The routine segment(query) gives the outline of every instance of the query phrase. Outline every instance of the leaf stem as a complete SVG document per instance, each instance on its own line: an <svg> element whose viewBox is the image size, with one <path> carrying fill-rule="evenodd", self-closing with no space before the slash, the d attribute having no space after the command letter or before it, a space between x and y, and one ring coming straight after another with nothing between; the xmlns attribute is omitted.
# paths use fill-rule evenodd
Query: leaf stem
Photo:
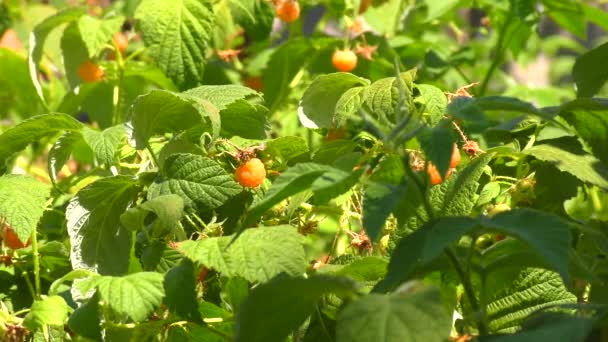
<svg viewBox="0 0 608 342"><path fill-rule="evenodd" d="M40 256L38 248L37 233L36 229L34 229L31 236L32 242L32 251L33 257L34 275L35 297L35 299L40 299L41 292L40 279Z"/></svg>
<svg viewBox="0 0 608 342"><path fill-rule="evenodd" d="M150 156L154 163L156 167L160 169L160 165L158 160L153 150L148 142L146 145L146 148L150 155Z"/></svg>
<svg viewBox="0 0 608 342"><path fill-rule="evenodd" d="M502 61L504 56L504 45L506 34L507 29L511 22L514 14L510 13L507 18L500 30L496 47L496 55L493 60L482 82L478 95L480 97L485 95L490 80L493 74Z"/></svg>
<svg viewBox="0 0 608 342"><path fill-rule="evenodd" d="M457 273L462 283L467 297L472 308L474 312L482 312L479 304L475 296L472 284L470 280L452 249L448 248L444 250ZM488 329L484 318L478 322L478 328L480 335L488 335Z"/></svg>

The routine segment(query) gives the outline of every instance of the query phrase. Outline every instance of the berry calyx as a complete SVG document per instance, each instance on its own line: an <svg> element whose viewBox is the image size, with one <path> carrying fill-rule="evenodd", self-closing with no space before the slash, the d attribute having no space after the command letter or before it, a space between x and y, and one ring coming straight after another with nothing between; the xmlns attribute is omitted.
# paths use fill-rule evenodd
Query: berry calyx
<svg viewBox="0 0 608 342"><path fill-rule="evenodd" d="M264 165L260 159L256 158L252 158L237 168L235 172L235 177L238 183L245 187L253 188L257 187L262 184L266 176L266 170Z"/></svg>
<svg viewBox="0 0 608 342"><path fill-rule="evenodd" d="M104 75L103 69L97 64L89 60L83 62L78 69L78 74L83 81L89 83L96 82L102 79Z"/></svg>
<svg viewBox="0 0 608 342"><path fill-rule="evenodd" d="M291 23L298 19L300 14L300 7L298 2L293 0L281 0L276 7L276 13L277 17L281 19L284 22Z"/></svg>
<svg viewBox="0 0 608 342"><path fill-rule="evenodd" d="M454 146L450 164L450 168L456 168L461 158L460 150L458 149L458 145L456 144L454 144Z"/></svg>
<svg viewBox="0 0 608 342"><path fill-rule="evenodd" d="M357 55L352 51L347 49L345 50L336 50L332 57L332 63L335 68L340 71L345 72L350 72L356 67L357 63Z"/></svg>
<svg viewBox="0 0 608 342"><path fill-rule="evenodd" d="M8 225L6 223L2 229L2 238L6 246L10 249L14 250L24 248L30 245L31 239L24 243L20 240L15 231Z"/></svg>

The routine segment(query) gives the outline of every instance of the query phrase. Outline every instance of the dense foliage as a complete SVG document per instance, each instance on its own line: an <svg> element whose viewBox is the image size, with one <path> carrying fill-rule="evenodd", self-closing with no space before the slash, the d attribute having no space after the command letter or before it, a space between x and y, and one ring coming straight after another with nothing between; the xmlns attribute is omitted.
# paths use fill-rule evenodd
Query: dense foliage
<svg viewBox="0 0 608 342"><path fill-rule="evenodd" d="M4 341L149 341L340 342L481 340L494 341L595 341L608 334L608 202L608 13L605 1L549 0L195 0L44 1L0 0L0 339Z"/></svg>

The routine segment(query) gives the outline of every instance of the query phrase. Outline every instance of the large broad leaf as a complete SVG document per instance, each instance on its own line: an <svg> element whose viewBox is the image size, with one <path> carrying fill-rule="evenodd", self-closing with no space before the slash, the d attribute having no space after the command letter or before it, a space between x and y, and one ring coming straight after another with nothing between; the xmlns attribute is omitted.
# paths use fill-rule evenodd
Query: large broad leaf
<svg viewBox="0 0 608 342"><path fill-rule="evenodd" d="M57 114L47 114L35 116L18 124L2 133L0 136L0 165L14 153L19 152L24 149L27 145L48 136L54 135L62 131L79 131L83 126L79 121L68 115L55 113Z"/></svg>
<svg viewBox="0 0 608 342"><path fill-rule="evenodd" d="M339 313L336 330L336 342L361 342L376 341L380 342L401 341L445 341L449 335L451 327L451 318L445 308L439 291L432 288L416 289L413 293L401 292L389 294L371 294L363 297L349 304Z"/></svg>
<svg viewBox="0 0 608 342"><path fill-rule="evenodd" d="M590 146L594 155L606 165L608 165L608 131L608 102L601 102L588 99L580 99L568 103L562 106L558 114L577 130L578 136ZM608 52L608 44L606 44L606 49Z"/></svg>
<svg viewBox="0 0 608 342"><path fill-rule="evenodd" d="M219 207L232 197L236 195L242 191L242 187L234 181L234 177L226 172L218 163L211 159L199 155L189 154L174 154L164 162L161 176L149 187L148 194L148 200L162 195L175 194L182 197L186 208L191 209L201 208L204 209L213 209Z"/></svg>
<svg viewBox="0 0 608 342"><path fill-rule="evenodd" d="M226 137L239 136L248 139L266 139L266 131L269 127L266 116L268 109L261 105L256 105L244 100L239 100L227 106L228 107L220 112L222 135Z"/></svg>
<svg viewBox="0 0 608 342"><path fill-rule="evenodd" d="M146 146L150 137L157 134L182 131L194 126L202 121L202 117L200 113L194 105L194 100L176 93L162 90L154 90L145 95L139 96L133 106L132 119L133 133L137 149L144 149Z"/></svg>
<svg viewBox="0 0 608 342"><path fill-rule="evenodd" d="M608 71L606 68L598 67L608 60L608 43L605 43L591 50L576 59L573 69L573 75L577 88L577 95L580 97L592 97L597 93L608 80Z"/></svg>
<svg viewBox="0 0 608 342"><path fill-rule="evenodd" d="M252 205L249 209L247 217L247 222L252 222L258 218L266 211L283 200L291 196L310 188L317 178L328 171L329 167L322 165L311 163L300 163L289 169L278 177L262 199Z"/></svg>
<svg viewBox="0 0 608 342"><path fill-rule="evenodd" d="M27 58L20 53L7 49L0 48L0 60L3 60L0 64L0 86L3 90L4 95L3 100L3 106L10 107L23 119L39 113L44 112L43 105L29 76ZM7 109L3 108L3 112Z"/></svg>
<svg viewBox="0 0 608 342"><path fill-rule="evenodd" d="M273 20L275 15L274 9L270 3L253 0L231 0L229 3L232 15L235 21L244 28L248 36L257 41L266 40L271 32Z"/></svg>
<svg viewBox="0 0 608 342"><path fill-rule="evenodd" d="M571 174L584 182L590 183L601 187L608 190L608 167L602 163L596 158L577 147L577 141L568 139L556 139L545 144L537 145L523 151L522 152L526 154L531 155L540 160L546 161L550 163L560 170Z"/></svg>
<svg viewBox="0 0 608 342"><path fill-rule="evenodd" d="M392 253L386 278L379 283L374 289L374 292L387 292L409 279L414 272L419 268L424 266L440 256L443 251L462 236L472 231L478 226L478 222L474 219L465 217L445 217L430 222L421 227L409 235L401 239Z"/></svg>
<svg viewBox="0 0 608 342"><path fill-rule="evenodd" d="M510 283L499 283L497 288L489 288L487 292L490 296L487 300L488 304L486 309L489 320L489 327L492 332L514 332L519 328L524 319L534 312L538 310L558 304L576 303L576 297L566 289L559 275L554 272L537 269L526 269L515 276Z"/></svg>
<svg viewBox="0 0 608 342"><path fill-rule="evenodd" d="M504 111L536 115L544 118L551 119L550 115L544 113L530 103L515 98L503 96L488 96L484 97L473 98L469 97L456 97L448 106L448 114L466 120L484 120L483 113L486 111Z"/></svg>
<svg viewBox="0 0 608 342"><path fill-rule="evenodd" d="M97 292L90 300L79 307L69 316L68 325L71 330L84 337L98 341L102 340L101 329L101 319L99 301L99 297Z"/></svg>
<svg viewBox="0 0 608 342"><path fill-rule="evenodd" d="M425 20L427 22L431 21L440 17L446 13L453 10L460 2L457 0L447 0L441 1L425 0L424 2L427 8L427 15Z"/></svg>
<svg viewBox="0 0 608 342"><path fill-rule="evenodd" d="M170 310L176 313L181 317L193 322L202 322L201 315L198 309L197 300L195 271L193 263L187 259L183 259L180 263L167 272L164 281L164 288L166 292L166 302Z"/></svg>
<svg viewBox="0 0 608 342"><path fill-rule="evenodd" d="M299 275L304 273L307 264L304 251L302 238L292 226L276 226L274 227L253 228L244 231L238 239L231 244L232 236L205 239L198 241L187 241L182 243L179 248L187 257L202 264L208 268L214 269L226 276L240 276L251 282L264 282L281 273L286 273L292 275Z"/></svg>
<svg viewBox="0 0 608 342"><path fill-rule="evenodd" d="M145 45L149 48L149 52L164 73L170 78L182 89L191 88L202 83L206 55L212 36L215 17L210 0L177 0L173 1L157 0L143 0L138 7L135 16L142 34Z"/></svg>
<svg viewBox="0 0 608 342"><path fill-rule="evenodd" d="M446 120L433 128L422 132L418 137L420 141L422 149L424 151L428 161L432 162L441 176L446 175L450 167L451 159L453 152L453 148L455 140L450 127L450 122Z"/></svg>
<svg viewBox="0 0 608 342"><path fill-rule="evenodd" d="M21 175L5 175L0 177L0 221L5 220L13 229L21 241L25 243L31 236L42 216L44 212L46 199L49 196L50 188L33 177Z"/></svg>
<svg viewBox="0 0 608 342"><path fill-rule="evenodd" d="M381 235L382 231L387 219L399 204L405 195L408 185L404 182L405 172L400 158L395 155L389 155L381 160L373 172L369 182L364 183L362 204L363 218L363 226L370 239L375 242Z"/></svg>
<svg viewBox="0 0 608 342"><path fill-rule="evenodd" d="M185 96L202 100L206 100L218 108L220 111L226 109L231 104L239 100L244 100L250 98L259 98L260 94L254 90L240 85L214 85L210 86L207 85L201 86L186 91L182 93Z"/></svg>
<svg viewBox="0 0 608 342"><path fill-rule="evenodd" d="M265 96L271 112L275 111L289 93L290 84L299 71L306 65L306 62L314 51L314 49L309 39L298 39L294 40L290 40L275 50L271 57L263 74Z"/></svg>
<svg viewBox="0 0 608 342"><path fill-rule="evenodd" d="M390 77L378 80L368 86L364 94L364 103L373 115L382 122L390 121L394 123L398 122L401 118L397 118L397 114L406 113L410 112L408 106L412 97L414 71L408 71L400 73L400 81L395 77ZM397 108L400 100L403 100L402 108ZM401 90L405 98L401 99Z"/></svg>
<svg viewBox="0 0 608 342"><path fill-rule="evenodd" d="M66 78L71 88L75 88L83 82L79 75L78 70L82 63L90 59L88 51L78 27L78 22L74 21L68 25L62 34L60 44L63 56L63 64L65 71ZM83 89L79 89L78 95L85 97L87 92Z"/></svg>
<svg viewBox="0 0 608 342"><path fill-rule="evenodd" d="M118 125L109 128L102 131L98 131L87 127L83 129L82 134L85 141L92 149L98 162L105 165L113 165L115 162L115 155L121 142L126 138L126 131L124 125Z"/></svg>
<svg viewBox="0 0 608 342"><path fill-rule="evenodd" d="M55 143L49 151L48 156L48 171L51 181L56 183L59 172L68 160L75 146L83 141L82 135L78 132L69 131L57 139Z"/></svg>
<svg viewBox="0 0 608 342"><path fill-rule="evenodd" d="M328 202L332 199L346 192L356 185L363 173L364 169L359 169L352 172L349 172L334 168L331 168L314 181L311 188L315 196L315 204L323 204Z"/></svg>
<svg viewBox="0 0 608 342"><path fill-rule="evenodd" d="M582 316L574 316L562 313L547 312L536 315L532 315L530 319L526 321L522 330L514 334L499 334L486 336L479 339L482 342L526 342L549 341L586 341L589 334L593 328L593 319Z"/></svg>
<svg viewBox="0 0 608 342"><path fill-rule="evenodd" d="M69 307L62 296L50 296L37 301L33 303L30 310L24 319L23 324L29 329L33 331L47 325L56 326L63 326L68 317Z"/></svg>
<svg viewBox="0 0 608 342"><path fill-rule="evenodd" d="M546 13L557 23L562 27L578 36L580 39L586 39L586 30L587 24L584 11L579 1L573 0L541 0Z"/></svg>
<svg viewBox="0 0 608 342"><path fill-rule="evenodd" d="M131 233L120 224L120 216L134 200L139 189L135 180L125 176L115 176L98 180L79 191L69 204L66 210L67 226L71 244L71 253L70 258L74 269L85 268L103 274L119 275L127 272L131 242Z"/></svg>
<svg viewBox="0 0 608 342"><path fill-rule="evenodd" d="M296 329L313 313L318 302L323 295L328 293L345 294L354 293L355 285L350 279L322 276L315 276L308 279L300 278L278 277L267 283L259 286L252 290L241 306L236 317L236 342L257 342L284 341L290 333Z"/></svg>
<svg viewBox="0 0 608 342"><path fill-rule="evenodd" d="M88 52L88 57L92 58L98 54L101 50L105 49L106 43L107 45L115 33L119 31L125 19L124 17L120 16L104 19L100 19L88 15L84 15L78 21L78 28L84 43Z"/></svg>
<svg viewBox="0 0 608 342"><path fill-rule="evenodd" d="M61 25L76 20L84 14L85 14L85 9L81 7L69 7L45 19L36 26L30 36L29 57L29 67L30 77L35 87L39 97L44 101L44 97L39 78L39 64L42 58L44 49L44 44L47 37L52 30Z"/></svg>
<svg viewBox="0 0 608 342"><path fill-rule="evenodd" d="M349 73L334 73L317 77L306 90L303 95L300 105L301 106L300 115L306 117L305 122L312 122L316 125L307 128L327 128L335 126L336 105L344 93L350 89L357 86L368 85L369 81L361 78Z"/></svg>
<svg viewBox="0 0 608 342"><path fill-rule="evenodd" d="M549 265L561 275L564 281L568 283L570 279L568 268L568 264L571 241L570 224L563 219L555 215L531 209L523 208L519 208L501 213L488 220L482 220L481 222L485 227L511 235L525 242L544 258Z"/></svg>
<svg viewBox="0 0 608 342"><path fill-rule="evenodd" d="M421 104L423 109L423 115L428 123L432 126L436 125L446 115L448 102L446 97L443 91L435 86L424 84L419 84L414 87L420 92L420 96L416 97L414 101Z"/></svg>
<svg viewBox="0 0 608 342"><path fill-rule="evenodd" d="M137 231L143 229L145 220L149 213L154 213L157 218L153 227L152 234L157 236L174 231L177 227L183 215L184 209L184 200L178 195L168 194L170 195L162 195L141 204L136 207L128 209L120 218L121 223L126 227L132 230Z"/></svg>
<svg viewBox="0 0 608 342"><path fill-rule="evenodd" d="M136 322L140 322L146 320L151 312L160 305L165 294L163 286L163 275L155 272L139 272L122 277L104 276L97 276L84 280L77 285L79 290L84 294L96 288L100 298L113 312L117 314L120 320L131 319Z"/></svg>
<svg viewBox="0 0 608 342"><path fill-rule="evenodd" d="M479 179L483 173L485 166L489 163L493 156L491 153L487 153L473 160L469 165L456 175L456 178L446 183L445 195L442 199L442 207L441 211L442 215L458 216L459 215L469 215L475 204L474 196L479 186Z"/></svg>

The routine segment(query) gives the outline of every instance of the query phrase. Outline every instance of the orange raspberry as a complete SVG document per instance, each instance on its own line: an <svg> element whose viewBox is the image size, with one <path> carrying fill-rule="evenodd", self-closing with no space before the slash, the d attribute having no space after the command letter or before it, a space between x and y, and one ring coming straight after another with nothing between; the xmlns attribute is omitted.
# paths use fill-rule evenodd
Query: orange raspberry
<svg viewBox="0 0 608 342"><path fill-rule="evenodd" d="M257 186L261 185L266 177L266 170L264 165L260 159L256 158L252 158L237 168L235 172L235 178L242 186L252 188L259 187Z"/></svg>
<svg viewBox="0 0 608 342"><path fill-rule="evenodd" d="M83 62L78 69L78 73L81 79L85 82L96 82L102 79L104 75L103 69L97 64L89 60Z"/></svg>
<svg viewBox="0 0 608 342"><path fill-rule="evenodd" d="M461 155L457 144L454 144L453 153L451 158L450 167L452 168L456 168L461 158Z"/></svg>
<svg viewBox="0 0 608 342"><path fill-rule="evenodd" d="M31 242L31 238L24 244L19 238L15 232L9 224L5 224L2 233L2 238L4 242L7 247L13 250L20 249L29 246Z"/></svg>
<svg viewBox="0 0 608 342"><path fill-rule="evenodd" d="M276 14L281 20L285 22L290 23L298 19L300 12L300 7L298 2L293 0L282 0L277 4L276 9Z"/></svg>
<svg viewBox="0 0 608 342"><path fill-rule="evenodd" d="M357 55L352 51L347 49L345 50L336 50L332 57L332 63L335 68L340 71L345 72L350 72L356 67L357 63Z"/></svg>

